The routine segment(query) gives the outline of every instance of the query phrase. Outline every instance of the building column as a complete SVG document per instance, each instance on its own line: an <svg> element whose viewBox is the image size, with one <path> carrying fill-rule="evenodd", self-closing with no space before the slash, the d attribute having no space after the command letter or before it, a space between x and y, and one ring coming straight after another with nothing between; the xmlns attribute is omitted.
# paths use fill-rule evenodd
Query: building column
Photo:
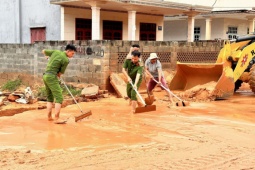
<svg viewBox="0 0 255 170"><path fill-rule="evenodd" d="M21 8L21 0L16 0L12 3L14 7L13 14L14 19L15 17L14 28L14 38L13 40L15 43L22 43L22 18L21 13L22 15ZM12 40L8 39L10 40L8 41L12 41Z"/></svg>
<svg viewBox="0 0 255 170"><path fill-rule="evenodd" d="M254 33L254 22L255 18L250 18L248 19L249 25L249 34Z"/></svg>
<svg viewBox="0 0 255 170"><path fill-rule="evenodd" d="M91 7L92 11L92 40L100 40L100 8L98 7Z"/></svg>
<svg viewBox="0 0 255 170"><path fill-rule="evenodd" d="M194 23L195 19L194 21L194 16L188 16L188 26L187 41L189 42L193 42L194 40Z"/></svg>
<svg viewBox="0 0 255 170"><path fill-rule="evenodd" d="M62 40L65 40L65 23L64 18L65 12L64 14L65 7L61 6L61 12L60 16L61 14L61 19L60 23L61 27L60 28L61 34L60 37L61 35L60 39Z"/></svg>
<svg viewBox="0 0 255 170"><path fill-rule="evenodd" d="M206 18L206 25L205 36L205 40L211 40L211 18Z"/></svg>
<svg viewBox="0 0 255 170"><path fill-rule="evenodd" d="M134 41L136 37L136 11L128 11L128 40Z"/></svg>

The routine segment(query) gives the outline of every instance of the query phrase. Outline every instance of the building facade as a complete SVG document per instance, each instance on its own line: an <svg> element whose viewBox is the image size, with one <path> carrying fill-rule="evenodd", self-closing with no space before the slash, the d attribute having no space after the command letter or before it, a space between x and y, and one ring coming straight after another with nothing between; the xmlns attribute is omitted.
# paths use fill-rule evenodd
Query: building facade
<svg viewBox="0 0 255 170"><path fill-rule="evenodd" d="M196 6L196 9L193 9L193 6L189 4L181 4L181 3L153 0L136 0L132 1L120 0L89 0L85 1L81 0L74 1L68 0L63 1L61 0L51 0L51 4L57 4L61 6L61 39L66 40L86 40L90 39L95 40L120 40L163 41L164 33L164 15L179 15L183 14L192 15L193 13L210 12L211 8L203 6ZM190 36L189 32L191 32L192 27L189 27L188 32L188 37Z"/></svg>
<svg viewBox="0 0 255 170"><path fill-rule="evenodd" d="M255 18L255 10L228 10L226 11L213 11L209 13L194 15L194 30L193 41L206 40L227 39L231 40L236 38L237 36L241 36L249 34L253 34L255 30L254 28L255 22L254 24ZM182 41L187 39L187 30L188 16L170 16L165 18L164 23L164 41Z"/></svg>
<svg viewBox="0 0 255 170"><path fill-rule="evenodd" d="M50 40L60 40L61 36L61 32L60 31L61 27L60 22L61 10L60 6L50 4L49 0L1 0L0 21L1 19L0 30L0 43L30 43L36 40L43 40L41 41Z"/></svg>
<svg viewBox="0 0 255 170"><path fill-rule="evenodd" d="M153 0L136 0L132 1L120 0L75 0L77 1L69 0L2 0L2 8L0 17L3 24L0 25L0 43L33 43L34 41L67 40L125 40L162 41L164 38L164 15L175 15L199 13L211 11L211 7L201 6L197 6L195 10L193 9L192 5L172 2ZM188 28L188 37L192 35L191 27Z"/></svg>
<svg viewBox="0 0 255 170"><path fill-rule="evenodd" d="M254 26L255 12L253 8L233 10L222 10L206 6L196 5L184 0L180 1L184 3L170 1L146 0L133 0L133 1L119 0L60 0L2 0L2 9L0 12L0 18L2 22L0 26L0 43L32 43L36 41L73 40L121 40L144 41L187 41L189 42L201 40L232 39L238 36L254 32Z"/></svg>

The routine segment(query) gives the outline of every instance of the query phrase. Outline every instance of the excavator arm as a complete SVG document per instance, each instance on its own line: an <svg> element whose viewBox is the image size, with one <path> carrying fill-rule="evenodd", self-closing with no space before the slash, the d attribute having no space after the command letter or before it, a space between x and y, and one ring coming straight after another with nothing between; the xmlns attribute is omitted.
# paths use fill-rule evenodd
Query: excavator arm
<svg viewBox="0 0 255 170"><path fill-rule="evenodd" d="M236 82L242 75L245 71L249 65L250 61L255 57L255 43L251 43L253 44L250 44L246 46L242 49L238 55L239 58L236 66L234 70L234 81Z"/></svg>

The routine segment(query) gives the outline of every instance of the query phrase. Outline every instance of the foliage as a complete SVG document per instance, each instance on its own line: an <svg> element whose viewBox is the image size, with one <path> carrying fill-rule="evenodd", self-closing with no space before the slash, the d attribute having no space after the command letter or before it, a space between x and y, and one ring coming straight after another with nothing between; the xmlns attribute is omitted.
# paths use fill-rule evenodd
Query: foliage
<svg viewBox="0 0 255 170"><path fill-rule="evenodd" d="M81 89L77 89L72 86L67 85L67 86L72 94L73 96L77 96L81 95L81 91L83 91ZM61 87L62 87L64 97L66 95L72 96L68 93L68 92L66 88L62 85Z"/></svg>
<svg viewBox="0 0 255 170"><path fill-rule="evenodd" d="M11 92L15 91L22 83L23 82L19 79L15 79L17 80L10 80L5 83L2 87L1 89L4 91L5 90L7 90Z"/></svg>

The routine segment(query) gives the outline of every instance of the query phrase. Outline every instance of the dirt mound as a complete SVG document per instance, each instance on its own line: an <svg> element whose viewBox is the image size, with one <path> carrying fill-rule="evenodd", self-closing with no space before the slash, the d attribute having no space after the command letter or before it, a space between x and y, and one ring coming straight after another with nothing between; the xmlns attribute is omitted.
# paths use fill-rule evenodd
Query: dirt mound
<svg viewBox="0 0 255 170"><path fill-rule="evenodd" d="M250 85L247 83L243 82L241 85L241 87L237 90L242 91L252 90L250 88Z"/></svg>
<svg viewBox="0 0 255 170"><path fill-rule="evenodd" d="M215 87L217 82L213 81L210 82L205 84L199 85L196 86L180 94L181 97L186 100L193 101L211 101L215 100L215 96L212 95L212 93Z"/></svg>

